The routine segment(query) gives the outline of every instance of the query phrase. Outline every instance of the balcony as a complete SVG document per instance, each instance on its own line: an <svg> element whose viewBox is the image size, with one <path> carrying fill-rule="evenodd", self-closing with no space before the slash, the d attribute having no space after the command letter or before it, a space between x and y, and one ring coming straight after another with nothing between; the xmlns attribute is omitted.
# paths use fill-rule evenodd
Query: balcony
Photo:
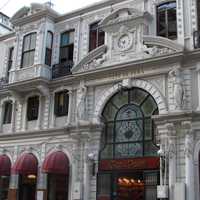
<svg viewBox="0 0 200 200"><path fill-rule="evenodd" d="M193 37L194 47L195 49L200 48L200 31L198 31L200 30L196 31L193 33Z"/></svg>
<svg viewBox="0 0 200 200"><path fill-rule="evenodd" d="M52 79L55 79L61 77L66 76L71 74L71 70L73 66L73 61L69 60L69 61L63 63L57 64L55 64L52 68Z"/></svg>
<svg viewBox="0 0 200 200"><path fill-rule="evenodd" d="M15 83L18 82L26 81L34 79L41 79L50 80L51 76L51 70L49 66L43 65L34 65L34 66L23 68L14 71L10 71L9 76L9 84Z"/></svg>

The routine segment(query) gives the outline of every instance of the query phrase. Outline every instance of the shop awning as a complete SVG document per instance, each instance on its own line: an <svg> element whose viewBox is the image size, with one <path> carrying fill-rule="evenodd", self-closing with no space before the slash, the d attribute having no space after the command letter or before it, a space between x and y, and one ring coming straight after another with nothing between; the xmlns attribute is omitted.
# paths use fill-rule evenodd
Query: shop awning
<svg viewBox="0 0 200 200"><path fill-rule="evenodd" d="M36 175L37 173L38 167L38 163L37 159L33 154L29 153L26 153L24 154L18 158L14 165L12 169L12 173L16 174L27 175Z"/></svg>
<svg viewBox="0 0 200 200"><path fill-rule="evenodd" d="M49 155L48 155L44 161L42 168L42 171L46 173L57 174L68 174L69 172L69 160L67 156L63 152L59 151L53 153Z"/></svg>
<svg viewBox="0 0 200 200"><path fill-rule="evenodd" d="M0 155L0 176L9 176L10 174L11 166L11 162L8 156L6 155Z"/></svg>

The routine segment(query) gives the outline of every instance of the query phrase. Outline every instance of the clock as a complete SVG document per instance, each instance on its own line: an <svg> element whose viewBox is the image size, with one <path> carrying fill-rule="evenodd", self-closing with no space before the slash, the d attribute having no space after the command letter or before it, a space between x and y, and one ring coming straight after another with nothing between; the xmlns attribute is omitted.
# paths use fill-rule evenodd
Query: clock
<svg viewBox="0 0 200 200"><path fill-rule="evenodd" d="M121 50L126 50L130 48L132 43L132 41L129 35L127 34L123 34L125 35L120 36L118 40L118 48Z"/></svg>

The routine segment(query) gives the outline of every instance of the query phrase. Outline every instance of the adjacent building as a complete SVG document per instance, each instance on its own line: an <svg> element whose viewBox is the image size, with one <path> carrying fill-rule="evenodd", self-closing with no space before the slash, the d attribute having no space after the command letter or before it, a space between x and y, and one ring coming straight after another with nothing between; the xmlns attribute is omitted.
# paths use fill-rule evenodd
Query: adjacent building
<svg viewBox="0 0 200 200"><path fill-rule="evenodd" d="M198 0L108 0L62 15L56 12L46 4L33 3L30 7L23 7L10 19L14 31L0 37L0 196L1 200L131 200L154 200L159 199L180 200L199 200L200 190L200 162L199 158L200 144L200 8Z"/></svg>
<svg viewBox="0 0 200 200"><path fill-rule="evenodd" d="M8 34L8 33L12 31L12 27L9 20L11 19L3 13L1 11L0 13L0 35Z"/></svg>

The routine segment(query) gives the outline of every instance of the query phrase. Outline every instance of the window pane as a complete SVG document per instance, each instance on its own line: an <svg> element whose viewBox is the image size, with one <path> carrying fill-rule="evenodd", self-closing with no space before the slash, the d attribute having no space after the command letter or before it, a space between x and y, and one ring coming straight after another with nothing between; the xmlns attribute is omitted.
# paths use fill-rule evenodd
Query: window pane
<svg viewBox="0 0 200 200"><path fill-rule="evenodd" d="M142 104L142 109L146 117L147 116L151 116L157 107L156 103L152 97L153 96L149 96L147 100Z"/></svg>
<svg viewBox="0 0 200 200"><path fill-rule="evenodd" d="M113 121L117 111L117 108L111 103L109 103L106 107L103 114L104 118L108 121Z"/></svg>
<svg viewBox="0 0 200 200"><path fill-rule="evenodd" d="M100 154L101 158L102 159L112 159L113 157L113 145L106 145L105 148L104 147L102 151L101 152L101 156Z"/></svg>
<svg viewBox="0 0 200 200"><path fill-rule="evenodd" d="M111 174L99 174L98 177L98 197L97 199L105 198L109 198L110 197L111 187Z"/></svg>
<svg viewBox="0 0 200 200"><path fill-rule="evenodd" d="M118 109L124 105L128 103L128 91L122 91L124 92L120 92L112 98L112 100L113 104L117 106L118 108Z"/></svg>
<svg viewBox="0 0 200 200"><path fill-rule="evenodd" d="M150 117L149 119L145 119L145 140L151 140L152 138L152 120Z"/></svg>
<svg viewBox="0 0 200 200"><path fill-rule="evenodd" d="M53 34L52 33L48 31L47 34L47 36L46 47L49 49L53 48L52 47L53 38Z"/></svg>
<svg viewBox="0 0 200 200"><path fill-rule="evenodd" d="M173 9L168 10L168 36L171 40L172 39L177 37L177 28L176 13L176 8L171 8Z"/></svg>
<svg viewBox="0 0 200 200"><path fill-rule="evenodd" d="M158 35L164 37L168 36L167 35L166 36L167 32L166 17L165 12L159 12L158 15L158 21L159 19L158 24Z"/></svg>
<svg viewBox="0 0 200 200"><path fill-rule="evenodd" d="M141 120L132 120L134 121L126 120L128 121L116 122L115 132L116 134L115 142L129 142L142 141L143 139L143 121Z"/></svg>
<svg viewBox="0 0 200 200"><path fill-rule="evenodd" d="M158 147L151 141L147 142L145 142L144 148L144 152L145 156L157 156L158 154L157 155Z"/></svg>
<svg viewBox="0 0 200 200"><path fill-rule="evenodd" d="M22 62L22 66L25 67L29 66L29 52L27 52L23 54Z"/></svg>
<svg viewBox="0 0 200 200"><path fill-rule="evenodd" d="M130 102L135 104L140 105L147 95L148 95L147 92L146 92L142 90L141 90L133 89L135 90L131 90L130 93Z"/></svg>
<svg viewBox="0 0 200 200"><path fill-rule="evenodd" d="M29 54L28 66L32 66L34 63L34 59L35 51L30 51Z"/></svg>
<svg viewBox="0 0 200 200"><path fill-rule="evenodd" d="M24 51L26 51L30 49L30 35L28 35L24 37L23 50Z"/></svg>
<svg viewBox="0 0 200 200"><path fill-rule="evenodd" d="M11 123L12 113L12 103L11 102L7 102L5 103L4 112L4 118L3 123L5 124L7 124Z"/></svg>
<svg viewBox="0 0 200 200"><path fill-rule="evenodd" d="M63 33L61 36L61 46L65 46L69 44L70 38L70 34L68 31L67 33Z"/></svg>
<svg viewBox="0 0 200 200"><path fill-rule="evenodd" d="M68 115L68 111L69 99L68 91L61 91L63 92L59 92L55 94L55 101L54 112L56 116L64 116Z"/></svg>
<svg viewBox="0 0 200 200"><path fill-rule="evenodd" d="M135 157L139 157L143 155L143 147L142 143L126 143L122 144L116 144L115 147L115 158L124 158Z"/></svg>
<svg viewBox="0 0 200 200"><path fill-rule="evenodd" d="M35 49L36 45L36 33L32 33L34 34L31 34L31 38L29 39L31 39L30 44L30 50Z"/></svg>
<svg viewBox="0 0 200 200"><path fill-rule="evenodd" d="M28 99L27 112L27 117L28 121L37 120L38 116L39 106L39 97L37 96L33 97L31 97Z"/></svg>

